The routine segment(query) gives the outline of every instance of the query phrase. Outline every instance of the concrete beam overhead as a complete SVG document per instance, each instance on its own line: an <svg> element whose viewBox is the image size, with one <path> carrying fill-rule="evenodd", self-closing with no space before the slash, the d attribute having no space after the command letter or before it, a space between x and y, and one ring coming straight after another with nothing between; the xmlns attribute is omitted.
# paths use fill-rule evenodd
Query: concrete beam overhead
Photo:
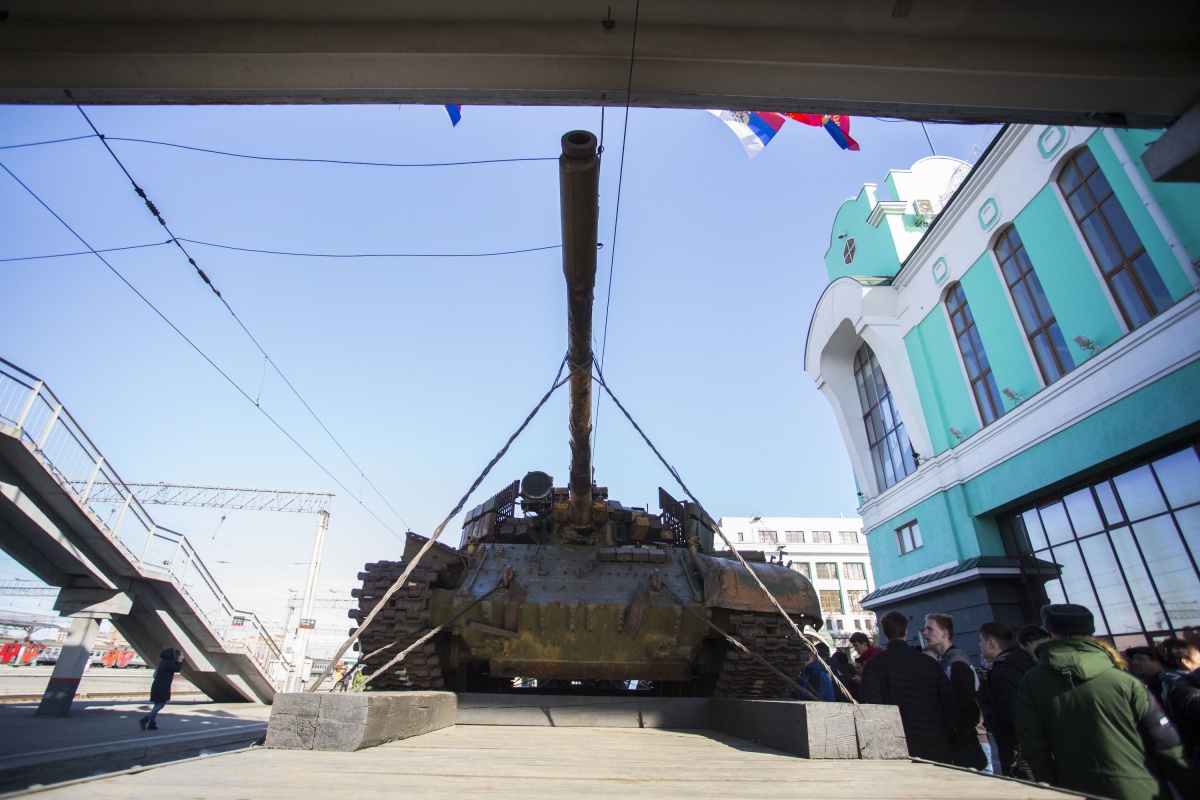
<svg viewBox="0 0 1200 800"><path fill-rule="evenodd" d="M1200 95L1200 23L1187 0L1154 3L1136 10L1112 0L1041 3L1019 0L1001 5L945 0L860 5L770 0L742 5L708 0L660 0L639 9L630 103L639 106L742 108L883 115L970 121L1013 121L1164 126L1177 119ZM0 102L66 102L65 87L86 103L231 102L247 103L326 102L541 104L624 103L634 47L634 2L575 2L571 0L514 0L505 4L416 2L384 6L368 3L185 2L166 4L135 0L99 4L14 0L0 29Z"/></svg>

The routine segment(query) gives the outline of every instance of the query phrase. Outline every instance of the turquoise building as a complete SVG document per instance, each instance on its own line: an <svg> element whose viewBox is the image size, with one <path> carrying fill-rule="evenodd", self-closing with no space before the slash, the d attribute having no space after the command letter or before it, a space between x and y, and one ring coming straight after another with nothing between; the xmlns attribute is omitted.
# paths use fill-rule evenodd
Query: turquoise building
<svg viewBox="0 0 1200 800"><path fill-rule="evenodd" d="M874 612L900 610L919 622L929 612L954 614L960 647L975 650L978 625L991 619L1017 626L1036 621L1043 602L1079 602L1094 611L1099 634L1124 647L1200 628L1200 279L1200 185L1152 182L1138 158L1159 133L1149 131L1018 125L1006 127L975 166L936 156L887 175L884 188L867 185L837 211L825 260L830 282L813 313L806 345L805 368L831 404L854 469L877 588L861 604Z"/></svg>

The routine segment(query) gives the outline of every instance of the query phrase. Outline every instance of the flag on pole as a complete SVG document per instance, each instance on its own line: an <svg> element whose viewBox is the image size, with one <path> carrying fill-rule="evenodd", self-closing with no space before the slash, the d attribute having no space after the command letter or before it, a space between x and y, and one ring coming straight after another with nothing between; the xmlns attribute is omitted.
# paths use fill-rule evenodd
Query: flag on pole
<svg viewBox="0 0 1200 800"><path fill-rule="evenodd" d="M861 150L858 144L850 135L850 117L838 115L826 115L795 113L787 113L783 116L811 126L824 127L838 145L844 150L848 149L854 151Z"/></svg>
<svg viewBox="0 0 1200 800"><path fill-rule="evenodd" d="M449 117L452 123L452 127L456 126L461 119L461 104L455 105L446 105L444 106Z"/></svg>
<svg viewBox="0 0 1200 800"><path fill-rule="evenodd" d="M762 151L784 124L785 120L782 115L772 112L734 111L715 110L708 111L723 121L738 137L744 147L749 158L753 158Z"/></svg>

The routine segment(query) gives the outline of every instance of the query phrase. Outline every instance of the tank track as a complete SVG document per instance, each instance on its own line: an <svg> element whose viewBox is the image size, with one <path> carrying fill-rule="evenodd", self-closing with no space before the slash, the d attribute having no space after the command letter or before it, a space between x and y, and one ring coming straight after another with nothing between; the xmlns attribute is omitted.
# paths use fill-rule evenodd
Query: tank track
<svg viewBox="0 0 1200 800"><path fill-rule="evenodd" d="M386 606L359 637L357 646L363 657L394 642L393 646L363 661L362 673L369 676L374 674L385 664L431 629L430 605L433 590L444 575L445 569L442 565L421 565L415 569L404 586L389 598ZM368 688L376 690L409 690L442 689L444 685L439 648L439 637L434 637L407 655L405 659L372 680ZM367 563L359 576L363 583L362 588L351 591L359 599L359 608L350 610L348 615L360 624L375 607L378 601L402 574L406 566L404 561Z"/></svg>
<svg viewBox="0 0 1200 800"><path fill-rule="evenodd" d="M730 618L734 628L733 634L748 648L785 674L794 678L800 672L800 655L805 645L796 640L791 628L778 614L745 612L736 612ZM725 655L715 689L716 696L726 697L769 698L787 697L789 687L775 674L756 660L731 646Z"/></svg>

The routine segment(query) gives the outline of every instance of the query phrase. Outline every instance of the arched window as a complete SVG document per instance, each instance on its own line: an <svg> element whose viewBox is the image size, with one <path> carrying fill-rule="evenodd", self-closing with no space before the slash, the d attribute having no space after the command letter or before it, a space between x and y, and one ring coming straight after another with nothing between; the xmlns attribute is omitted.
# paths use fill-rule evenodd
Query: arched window
<svg viewBox="0 0 1200 800"><path fill-rule="evenodd" d="M914 453L898 411L895 407L884 375L870 347L864 343L856 354L854 362L854 375L857 386L867 434L871 458L880 490L890 487L916 470Z"/></svg>
<svg viewBox="0 0 1200 800"><path fill-rule="evenodd" d="M1048 386L1074 367L1074 362L1035 270L1015 227L1011 225L998 236L994 250L1007 286L1043 378Z"/></svg>
<svg viewBox="0 0 1200 800"><path fill-rule="evenodd" d="M1131 222L1089 149L1083 148L1070 159L1058 178L1058 184L1130 330L1137 328L1173 304L1173 300Z"/></svg>
<svg viewBox="0 0 1200 800"><path fill-rule="evenodd" d="M1006 412L994 376L961 284L956 283L947 292L946 305L974 398L984 425L990 424Z"/></svg>

